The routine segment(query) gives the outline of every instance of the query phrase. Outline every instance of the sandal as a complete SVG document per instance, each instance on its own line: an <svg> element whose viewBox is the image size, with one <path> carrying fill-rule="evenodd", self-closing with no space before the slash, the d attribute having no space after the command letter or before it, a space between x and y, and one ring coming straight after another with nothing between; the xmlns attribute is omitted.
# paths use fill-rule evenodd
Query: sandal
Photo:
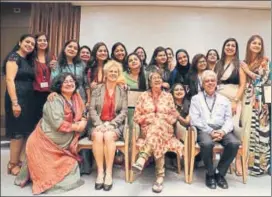
<svg viewBox="0 0 272 197"><path fill-rule="evenodd" d="M160 183L156 181L157 182L154 182L152 189L152 191L156 193L160 193L162 191L163 187L163 183Z"/></svg>
<svg viewBox="0 0 272 197"><path fill-rule="evenodd" d="M21 167L21 162L15 163L9 162L7 166L7 174L12 174L10 175L17 176L19 174ZM15 170L16 169L18 170Z"/></svg>
<svg viewBox="0 0 272 197"><path fill-rule="evenodd" d="M135 174L140 174L142 172L143 168L144 167L140 164L136 162L136 164L135 162L132 166L132 170L134 173Z"/></svg>
<svg viewBox="0 0 272 197"><path fill-rule="evenodd" d="M235 172L236 176L242 176L243 175L242 170L242 164L241 163L243 162L240 161L240 166L239 169L240 167L239 171L237 166L238 166L237 161L235 161L235 162Z"/></svg>

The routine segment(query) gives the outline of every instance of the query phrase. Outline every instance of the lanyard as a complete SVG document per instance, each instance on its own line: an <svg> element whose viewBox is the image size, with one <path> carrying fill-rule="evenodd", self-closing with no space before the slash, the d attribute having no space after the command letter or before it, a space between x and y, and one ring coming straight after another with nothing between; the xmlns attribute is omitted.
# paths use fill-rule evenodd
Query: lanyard
<svg viewBox="0 0 272 197"><path fill-rule="evenodd" d="M207 107L210 113L210 117L212 115L212 111L213 111L216 99L216 95L215 95L213 100L212 107L210 108L207 102L207 99L204 93L203 91L203 93L204 99Z"/></svg>

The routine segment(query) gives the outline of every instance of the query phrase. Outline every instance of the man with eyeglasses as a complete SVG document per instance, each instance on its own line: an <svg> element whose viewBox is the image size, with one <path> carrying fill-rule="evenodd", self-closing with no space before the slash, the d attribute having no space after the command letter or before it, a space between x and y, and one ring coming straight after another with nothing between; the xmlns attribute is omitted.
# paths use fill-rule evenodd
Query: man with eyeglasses
<svg viewBox="0 0 272 197"><path fill-rule="evenodd" d="M224 189L228 189L228 184L224 177L229 167L236 155L240 144L240 142L236 137L233 132L234 126L232 120L231 104L227 98L221 95L216 92L217 82L217 77L215 73L210 70L203 71L202 78L201 77L203 90L196 95L192 97L191 104L189 112L191 119L191 125L197 128L197 140L200 146L200 153L203 159L205 165L206 171L206 186L212 189L216 189L216 185ZM222 155L216 168L213 167L213 148L216 142L220 143L224 148L224 152Z"/></svg>

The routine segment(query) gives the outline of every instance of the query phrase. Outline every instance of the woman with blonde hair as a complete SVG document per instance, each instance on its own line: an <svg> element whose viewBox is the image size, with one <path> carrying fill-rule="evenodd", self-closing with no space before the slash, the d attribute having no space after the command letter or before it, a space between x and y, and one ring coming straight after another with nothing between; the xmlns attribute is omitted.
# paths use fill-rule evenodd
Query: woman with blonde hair
<svg viewBox="0 0 272 197"><path fill-rule="evenodd" d="M106 192L107 191L111 190L113 184L112 177L112 172L113 164L116 148L115 141L122 137L124 129L125 120L127 116L128 111L127 106L127 92L120 86L117 83L118 78L122 75L123 70L121 64L113 60L110 60L104 65L103 70L105 77L105 83L97 85L97 87L92 90L90 110L90 116L92 123L91 136L90 136L93 142L93 154L97 164L97 178L95 184L95 189L99 190L103 188ZM106 165L106 174L104 174L104 161Z"/></svg>
<svg viewBox="0 0 272 197"><path fill-rule="evenodd" d="M245 105L249 106L248 114L246 112L246 116L249 121L247 129L250 130L249 141L249 166L250 174L255 176L263 174L267 172L269 166L270 150L270 145L269 132L270 128L268 104L264 103L262 85L268 81L269 77L269 63L268 58L264 56L264 43L262 37L258 35L254 35L249 38L247 44L245 61L242 65L243 69L247 75L247 87Z"/></svg>

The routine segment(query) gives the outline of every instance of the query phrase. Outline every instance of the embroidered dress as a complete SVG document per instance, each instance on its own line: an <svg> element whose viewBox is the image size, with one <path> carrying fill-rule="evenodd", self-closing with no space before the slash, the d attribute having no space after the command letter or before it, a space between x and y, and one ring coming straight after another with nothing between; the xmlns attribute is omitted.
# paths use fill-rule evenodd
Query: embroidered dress
<svg viewBox="0 0 272 197"><path fill-rule="evenodd" d="M177 121L176 117L173 113L176 111L172 95L169 93L162 91L156 103L153 100L151 91L146 91L139 97L136 108L135 107L134 121L141 125L141 133L144 139L137 140L137 145L141 147L145 144L151 145L155 159L162 157L167 151L178 152L181 156L183 147L180 141L175 137L174 133L173 124Z"/></svg>

